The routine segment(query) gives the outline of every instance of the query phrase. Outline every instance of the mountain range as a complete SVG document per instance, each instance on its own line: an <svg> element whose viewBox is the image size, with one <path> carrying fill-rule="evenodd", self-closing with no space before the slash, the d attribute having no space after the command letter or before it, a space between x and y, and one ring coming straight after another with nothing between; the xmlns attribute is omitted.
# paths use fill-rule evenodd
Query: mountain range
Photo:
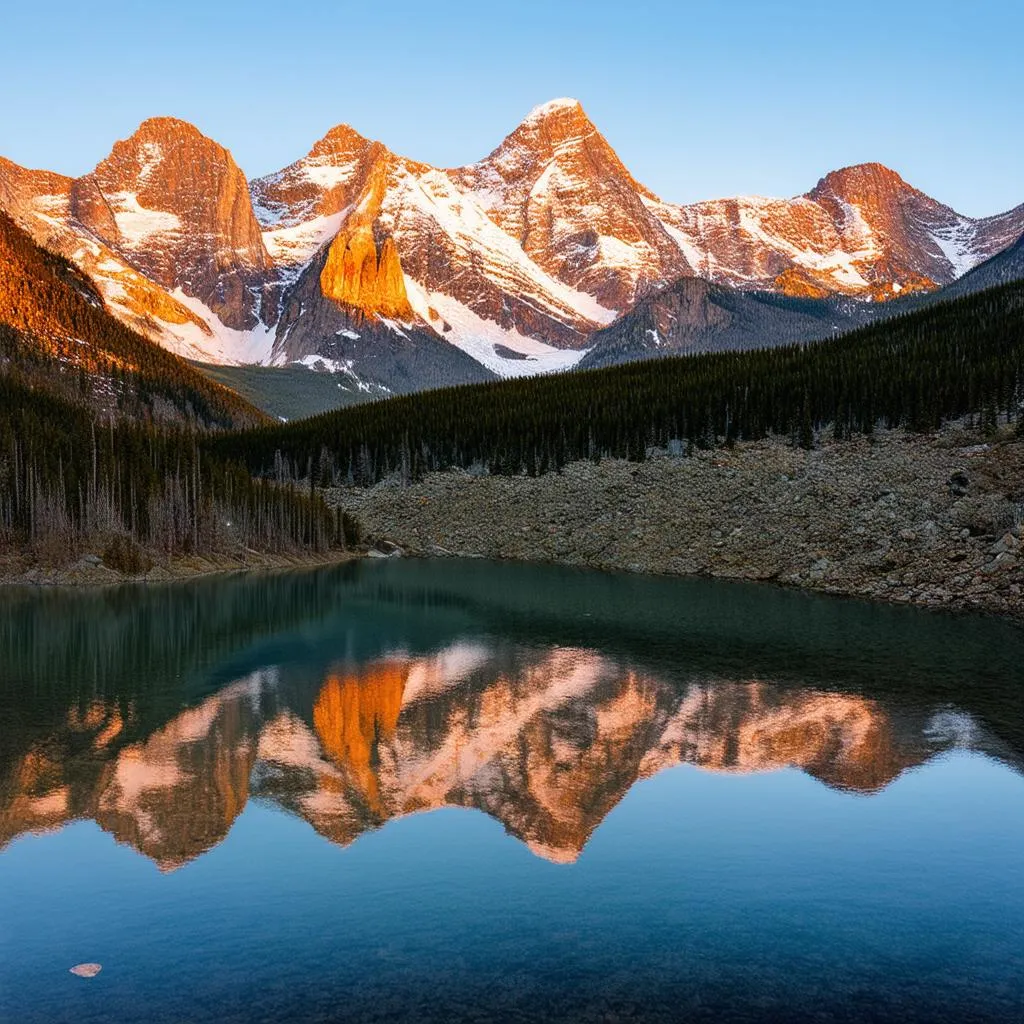
<svg viewBox="0 0 1024 1024"><path fill-rule="evenodd" d="M344 125L332 128L305 156L277 172L248 181L229 151L186 122L164 117L146 120L88 174L73 178L0 160L0 206L41 245L71 260L117 319L181 356L214 364L302 365L337 371L370 396L610 362L680 350L743 347L824 336L868 320L886 306L966 280L981 265L1011 250L1024 233L1024 205L990 218L968 218L920 192L886 167L868 163L828 173L806 194L788 199L742 197L679 205L662 200L634 178L576 100L558 99L538 107L483 160L465 167L441 169L400 156Z"/></svg>

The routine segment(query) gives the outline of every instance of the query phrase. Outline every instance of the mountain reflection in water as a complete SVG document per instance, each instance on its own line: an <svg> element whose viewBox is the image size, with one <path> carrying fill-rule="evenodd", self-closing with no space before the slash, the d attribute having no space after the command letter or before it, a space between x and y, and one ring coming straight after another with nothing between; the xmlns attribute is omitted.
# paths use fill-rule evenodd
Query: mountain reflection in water
<svg viewBox="0 0 1024 1024"><path fill-rule="evenodd" d="M575 862L595 829L638 780L680 763L711 771L760 772L795 766L829 786L870 795L935 755L959 746L1013 761L1014 757L967 714L941 708L890 706L880 699L762 680L711 678L681 683L591 649L562 647L543 649L481 640L453 644L424 657L396 653L360 666L336 664L322 678L285 683L275 666L253 671L138 737L132 705L98 698L68 707L58 724L12 760L0 785L0 842L27 831L54 829L73 819L88 818L168 871L194 859L224 839L249 798L263 799L306 820L317 832L342 846L400 816L447 806L475 808L491 816L538 855L556 862Z"/></svg>

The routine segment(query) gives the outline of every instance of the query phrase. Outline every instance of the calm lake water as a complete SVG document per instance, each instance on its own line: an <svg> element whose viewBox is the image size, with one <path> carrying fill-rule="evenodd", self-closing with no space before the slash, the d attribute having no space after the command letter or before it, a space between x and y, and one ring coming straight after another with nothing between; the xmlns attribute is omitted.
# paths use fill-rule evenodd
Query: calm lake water
<svg viewBox="0 0 1024 1024"><path fill-rule="evenodd" d="M0 1019L6 1022L183 1021L1024 1021L1024 631L990 619L947 616L735 584L643 578L476 562L385 561L318 571L84 593L0 592ZM91 980L68 973L82 961L103 964Z"/></svg>

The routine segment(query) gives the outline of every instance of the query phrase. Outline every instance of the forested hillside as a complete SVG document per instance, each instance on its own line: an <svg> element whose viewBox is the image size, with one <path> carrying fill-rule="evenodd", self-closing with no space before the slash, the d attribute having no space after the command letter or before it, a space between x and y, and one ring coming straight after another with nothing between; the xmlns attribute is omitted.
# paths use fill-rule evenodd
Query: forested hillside
<svg viewBox="0 0 1024 1024"><path fill-rule="evenodd" d="M24 381L115 415L165 422L192 422L204 426L223 428L250 426L266 418L253 406L226 387L212 381L179 358L123 325L106 311L89 279L64 259L40 247L0 211L0 371L17 374Z"/></svg>
<svg viewBox="0 0 1024 1024"><path fill-rule="evenodd" d="M189 428L161 427L98 415L92 409L0 374L0 549L27 551L47 562L65 560L83 545L99 551L110 566L138 573L152 557L211 552L320 550L343 543L340 517L329 510L318 496L276 483L254 480L244 466L203 452L201 435Z"/></svg>
<svg viewBox="0 0 1024 1024"><path fill-rule="evenodd" d="M886 426L930 431L949 418L977 412L991 426L1002 416L1020 422L1024 383L1024 283L1019 282L865 327L838 340L766 350L679 357L545 377L421 393L328 414L293 424L260 428L209 440L212 451L242 459L255 472L293 479L370 484L396 473L412 479L428 471L475 466L500 474L541 474L582 458L623 457L642 461L650 448L677 442L685 447L727 445L772 434L788 436L795 443L811 447L824 429L839 440Z"/></svg>
<svg viewBox="0 0 1024 1024"><path fill-rule="evenodd" d="M286 485L253 480L244 465L223 460L201 449L202 431L246 426L266 419L247 402L109 316L89 282L65 260L38 247L5 216L0 213L0 551L27 552L47 562L67 561L85 548L101 552L109 565L131 572L140 571L153 556L203 552L319 550L343 541L338 518L319 498Z"/></svg>

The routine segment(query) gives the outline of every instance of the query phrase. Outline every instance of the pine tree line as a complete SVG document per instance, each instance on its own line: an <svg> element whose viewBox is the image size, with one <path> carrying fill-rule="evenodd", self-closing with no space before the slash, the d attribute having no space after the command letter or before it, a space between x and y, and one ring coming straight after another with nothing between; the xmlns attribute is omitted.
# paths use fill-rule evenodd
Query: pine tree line
<svg viewBox="0 0 1024 1024"><path fill-rule="evenodd" d="M121 563L137 557L139 547L171 557L192 552L210 552L322 550L345 542L343 516L327 507L320 496L295 484L254 479L244 465L214 455L204 449L201 434L189 427L169 428L99 416L86 406L69 402L50 392L34 389L8 375L0 375L0 542L11 548L27 548L53 559L86 543L105 545Z"/></svg>

